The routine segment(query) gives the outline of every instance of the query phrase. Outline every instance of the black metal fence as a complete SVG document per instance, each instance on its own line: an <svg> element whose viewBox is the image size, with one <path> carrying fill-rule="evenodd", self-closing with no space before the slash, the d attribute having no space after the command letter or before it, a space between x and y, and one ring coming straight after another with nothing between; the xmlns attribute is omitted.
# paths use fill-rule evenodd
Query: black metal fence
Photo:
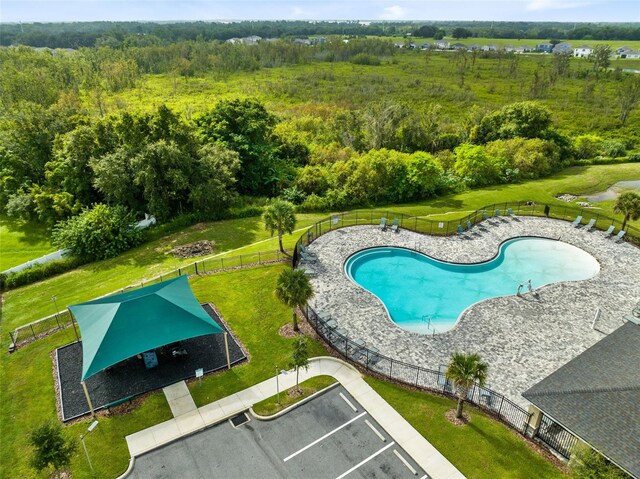
<svg viewBox="0 0 640 479"><path fill-rule="evenodd" d="M162 274L156 277L136 283L112 292L107 295L119 293L153 284L182 275L204 274L218 271L281 261L290 258L279 251L268 251L241 255L204 259ZM9 346L10 351L14 350L73 324L71 316L68 310L64 310L25 325L17 327L14 331L9 332L11 342Z"/></svg>
<svg viewBox="0 0 640 479"><path fill-rule="evenodd" d="M445 367L441 367L439 371L431 370L397 360L383 355L374 347L370 347L363 341L356 338L349 338L346 332L336 327L335 323L329 318L322 318L308 305L303 311L308 321L333 349L346 359L363 367L367 370L408 385L454 397L455 391L452 383L446 378ZM468 393L466 399L525 435L531 415L527 411L504 396L486 387L481 387L475 384Z"/></svg>
<svg viewBox="0 0 640 479"><path fill-rule="evenodd" d="M539 428L537 431L535 436L546 445L568 459L569 459L572 451L578 440L576 437L559 424L549 417L543 414Z"/></svg>
<svg viewBox="0 0 640 479"><path fill-rule="evenodd" d="M581 224L587 224L591 219L595 220L593 227L601 230L605 230L613 225L615 233L619 232L622 225L622 221L598 212L592 208L577 207L572 205L549 205L531 201L495 203L476 210L461 218L450 220L429 219L386 210L356 211L339 213L326 218L309 227L300 237L296 244L293 256L293 264L298 265L300 243L308 245L321 235L339 228L358 225L378 225L383 217L389 225L396 221L399 227L405 229L425 234L443 236L456 234L461 227L465 231L468 225L474 225L484 220L509 215L546 217L568 221L572 221L581 216ZM631 225L626 225L624 239L640 246L640 229Z"/></svg>

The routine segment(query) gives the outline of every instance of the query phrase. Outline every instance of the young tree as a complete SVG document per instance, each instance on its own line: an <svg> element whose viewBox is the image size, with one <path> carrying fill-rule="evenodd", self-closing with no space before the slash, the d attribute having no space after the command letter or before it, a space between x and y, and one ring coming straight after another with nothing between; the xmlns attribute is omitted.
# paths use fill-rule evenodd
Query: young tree
<svg viewBox="0 0 640 479"><path fill-rule="evenodd" d="M462 419L463 406L466 396L476 380L480 386L484 386L486 382L488 371L488 365L482 361L479 355L475 353L469 354L454 352L451 357L446 373L446 378L453 381L458 398L458 402L456 412L456 418Z"/></svg>
<svg viewBox="0 0 640 479"><path fill-rule="evenodd" d="M617 91L617 96L620 106L619 120L624 124L625 124L629 114L635 107L640 97L640 77L637 75L632 75L625 79L620 85Z"/></svg>
<svg viewBox="0 0 640 479"><path fill-rule="evenodd" d="M299 331L296 313L295 309L299 307L303 307L313 295L313 290L308 278L302 270L290 268L283 271L278 277L275 292L276 296L287 306L292 308L293 314L293 328L295 332Z"/></svg>
<svg viewBox="0 0 640 479"><path fill-rule="evenodd" d="M282 238L285 233L291 234L295 226L296 220L294 212L294 205L289 202L276 198L266 207L262 218L265 225L265 229L270 231L272 237L277 232L280 251L286 254L283 247Z"/></svg>
<svg viewBox="0 0 640 479"><path fill-rule="evenodd" d="M308 370L309 364L309 357L308 344L305 336L297 336L294 341L294 347L289 365L290 368L295 368L296 372L296 389L299 389L299 372L300 368L305 368L303 369Z"/></svg>
<svg viewBox="0 0 640 479"><path fill-rule="evenodd" d="M50 467L56 472L65 466L69 465L72 456L75 451L77 444L64 436L62 428L59 423L52 421L48 421L35 428L29 435L29 439L30 443L34 449L31 464L37 471L41 471Z"/></svg>
<svg viewBox="0 0 640 479"><path fill-rule="evenodd" d="M626 192L619 196L614 207L614 212L623 214L624 217L621 229L624 230L629 219L636 220L640 217L640 195L632 192Z"/></svg>
<svg viewBox="0 0 640 479"><path fill-rule="evenodd" d="M610 65L610 61L612 53L612 49L610 45L601 44L594 47L591 53L588 58L593 64L593 70L597 72L601 70L601 69L605 69Z"/></svg>
<svg viewBox="0 0 640 479"><path fill-rule="evenodd" d="M571 456L571 460L569 464L570 469L569 474L570 479L628 479L629 476L601 455L586 445L582 447L576 447Z"/></svg>

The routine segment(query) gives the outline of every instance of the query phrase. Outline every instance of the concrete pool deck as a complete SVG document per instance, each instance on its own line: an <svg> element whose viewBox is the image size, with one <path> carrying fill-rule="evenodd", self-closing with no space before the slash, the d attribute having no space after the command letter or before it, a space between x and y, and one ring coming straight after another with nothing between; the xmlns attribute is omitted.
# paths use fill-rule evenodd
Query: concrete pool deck
<svg viewBox="0 0 640 479"><path fill-rule="evenodd" d="M543 218L519 217L488 220L475 227L472 238L428 236L401 229L398 235L390 231L383 232L376 226L356 226L335 230L320 237L311 244L310 249L319 258L314 267L318 275L312 279L315 294L310 304L316 311L330 314L351 339L361 338L369 346L376 346L382 354L408 363L436 370L447 363L451 353L455 351L477 352L490 365L489 386L525 408L529 404L520 394L621 325L640 297L640 250L629 243L617 243L595 230L589 231L574 227L568 222ZM431 336L409 332L397 326L388 316L385 308L375 296L350 281L343 271L344 262L350 255L364 248L379 246L396 246L414 249L440 260L463 263L486 261L496 255L500 244L508 239L523 236L535 236L561 240L578 247L594 256L600 264L600 272L590 280L552 284L538 289L539 299L527 294L489 299L473 305L463 313L456 326L449 331ZM598 307L601 312L593 330L592 325ZM406 291L408 301L412 292ZM523 281L528 279L523 271Z"/></svg>

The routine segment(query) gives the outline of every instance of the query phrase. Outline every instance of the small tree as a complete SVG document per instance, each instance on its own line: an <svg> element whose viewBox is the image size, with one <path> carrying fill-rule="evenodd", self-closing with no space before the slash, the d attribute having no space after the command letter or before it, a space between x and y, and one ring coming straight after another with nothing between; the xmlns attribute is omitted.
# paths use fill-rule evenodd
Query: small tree
<svg viewBox="0 0 640 479"><path fill-rule="evenodd" d="M609 67L612 54L612 50L611 45L601 44L594 47L591 54L589 55L588 59L593 62L593 70L597 72L602 69L605 69Z"/></svg>
<svg viewBox="0 0 640 479"><path fill-rule="evenodd" d="M309 364L309 357L308 344L305 336L299 336L295 338L294 347L289 365L289 367L296 369L296 389L299 389L299 372L300 368L305 368L303 369L308 370Z"/></svg>
<svg viewBox="0 0 640 479"><path fill-rule="evenodd" d="M77 447L77 443L70 440L65 437L61 426L58 422L49 421L42 424L31 432L29 437L30 443L34 449L31 465L39 472L52 466L54 472L58 471L62 468L69 465L71 458Z"/></svg>
<svg viewBox="0 0 640 479"><path fill-rule="evenodd" d="M486 382L488 371L488 365L482 361L479 355L475 353L469 354L455 352L452 355L446 373L446 378L453 381L458 398L458 402L456 412L456 418L462 419L463 405L468 392L477 380L480 386L484 386Z"/></svg>
<svg viewBox="0 0 640 479"><path fill-rule="evenodd" d="M313 294L313 290L308 278L302 270L290 269L286 269L278 276L276 289L275 292L277 297L286 305L292 308L293 312L293 327L294 331L299 331L296 313L295 309L306 304Z"/></svg>
<svg viewBox="0 0 640 479"><path fill-rule="evenodd" d="M586 446L577 446L572 452L571 456L569 476L572 479L628 479L629 476L594 450Z"/></svg>
<svg viewBox="0 0 640 479"><path fill-rule="evenodd" d="M282 244L282 238L285 233L291 234L295 226L296 222L294 211L294 205L290 202L279 199L274 199L267 207L263 214L263 220L265 224L265 229L270 231L272 237L277 232L280 251L286 254Z"/></svg>
<svg viewBox="0 0 640 479"><path fill-rule="evenodd" d="M624 217L621 229L624 230L629 219L636 220L640 217L640 195L632 192L627 192L620 195L614 207L614 212L623 214Z"/></svg>

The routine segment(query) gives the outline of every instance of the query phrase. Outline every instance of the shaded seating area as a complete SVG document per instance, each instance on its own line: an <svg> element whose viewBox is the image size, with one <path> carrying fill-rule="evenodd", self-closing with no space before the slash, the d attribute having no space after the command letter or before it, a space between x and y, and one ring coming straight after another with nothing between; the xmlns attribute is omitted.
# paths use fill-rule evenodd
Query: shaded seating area
<svg viewBox="0 0 640 479"><path fill-rule="evenodd" d="M59 398L64 421L128 400L138 395L196 376L197 368L207 372L224 369L247 358L239 344L229 336L226 327L212 306L199 304L189 286L186 275L174 279L124 293L68 307L80 326L82 340L56 349L57 374L59 385Z"/></svg>

